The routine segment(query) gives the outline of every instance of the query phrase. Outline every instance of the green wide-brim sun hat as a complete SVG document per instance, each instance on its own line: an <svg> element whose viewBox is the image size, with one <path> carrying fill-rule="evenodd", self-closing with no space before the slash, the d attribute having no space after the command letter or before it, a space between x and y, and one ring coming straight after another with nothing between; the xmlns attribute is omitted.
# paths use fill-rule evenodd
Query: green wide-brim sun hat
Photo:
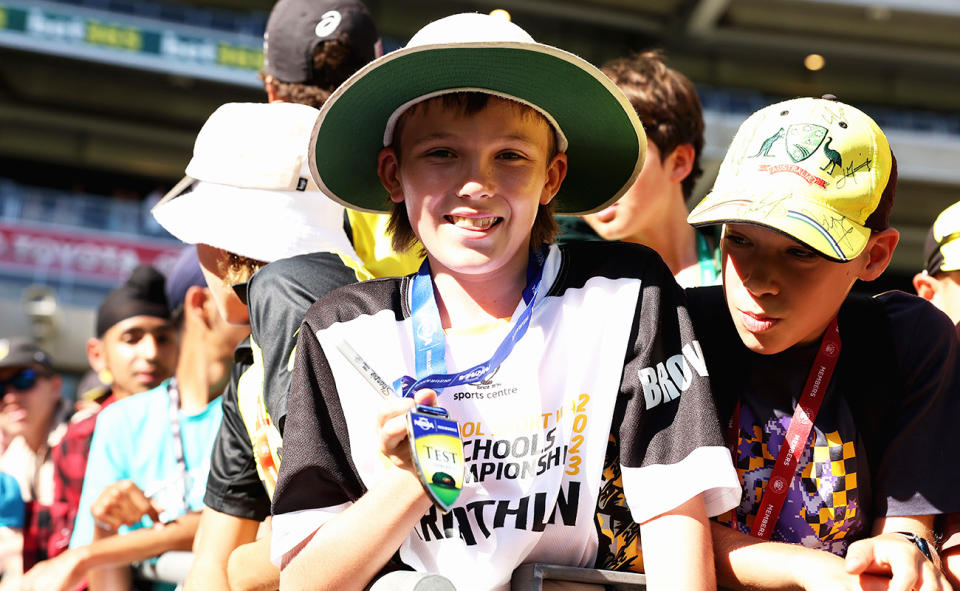
<svg viewBox="0 0 960 591"><path fill-rule="evenodd" d="M413 36L407 46L371 62L346 81L325 102L312 133L309 164L314 180L326 195L352 209L378 213L391 211L391 202L377 175L377 152L391 142L392 126L403 111L426 98L459 91L483 92L519 101L541 112L554 127L560 150L568 154L568 172L555 199L555 214L581 215L597 211L615 202L631 186L642 168L647 142L640 121L626 97L605 74L585 60L557 48L537 43L517 25L498 17L480 14L458 14L430 23Z"/></svg>

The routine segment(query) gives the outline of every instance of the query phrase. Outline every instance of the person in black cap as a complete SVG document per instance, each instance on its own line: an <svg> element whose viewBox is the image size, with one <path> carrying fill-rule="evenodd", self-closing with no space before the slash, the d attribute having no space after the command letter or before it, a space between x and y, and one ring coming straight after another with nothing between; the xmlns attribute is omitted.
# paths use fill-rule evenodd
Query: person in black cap
<svg viewBox="0 0 960 591"><path fill-rule="evenodd" d="M53 468L50 451L63 435L66 427L61 411L61 377L55 372L53 361L49 354L34 343L24 338L0 339L0 434L8 443L0 457L0 471L13 476L17 481L25 508L23 532L8 542L7 547L20 547L26 568L37 560L38 541L41 537L45 540L42 524L48 520L50 506L53 499ZM10 565L2 574L4 582L21 574L20 565Z"/></svg>
<svg viewBox="0 0 960 591"><path fill-rule="evenodd" d="M270 13L264 38L264 70L261 75L270 102L281 101L305 104L319 108L333 90L361 67L382 53L382 48L377 30L365 6L356 0L279 0Z"/></svg>
<svg viewBox="0 0 960 591"><path fill-rule="evenodd" d="M75 414L63 438L53 451L55 489L50 540L46 544L46 556L53 557L65 550L69 542L77 512L90 444L98 412L113 402L157 386L172 375L179 352L179 344L175 328L171 321L167 297L164 292L165 282L163 275L150 266L137 266L127 280L108 294L98 308L95 329L97 334L86 342L89 365L111 387L99 400L99 407Z"/></svg>

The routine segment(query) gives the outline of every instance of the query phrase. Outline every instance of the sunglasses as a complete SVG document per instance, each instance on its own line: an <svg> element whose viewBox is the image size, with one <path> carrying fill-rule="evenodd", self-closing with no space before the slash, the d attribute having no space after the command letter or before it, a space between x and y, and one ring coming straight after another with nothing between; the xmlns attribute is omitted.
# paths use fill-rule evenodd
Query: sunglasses
<svg viewBox="0 0 960 591"><path fill-rule="evenodd" d="M241 283L235 283L230 286L239 299L243 305L248 305L248 282L243 282Z"/></svg>
<svg viewBox="0 0 960 591"><path fill-rule="evenodd" d="M0 398L7 393L8 385L15 390L23 392L29 390L34 387L39 378L43 376L34 369L27 368L22 370L8 379L0 381Z"/></svg>

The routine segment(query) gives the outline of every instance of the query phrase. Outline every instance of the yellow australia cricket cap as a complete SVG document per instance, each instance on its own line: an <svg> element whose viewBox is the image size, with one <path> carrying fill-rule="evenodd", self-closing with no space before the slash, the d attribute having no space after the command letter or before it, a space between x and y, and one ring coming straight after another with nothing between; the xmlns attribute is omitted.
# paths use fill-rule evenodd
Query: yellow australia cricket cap
<svg viewBox="0 0 960 591"><path fill-rule="evenodd" d="M924 256L925 270L928 274L933 275L939 272L960 270L960 201L943 210L937 217L927 235L924 248Z"/></svg>
<svg viewBox="0 0 960 591"><path fill-rule="evenodd" d="M744 223L767 227L780 232L811 248L828 259L840 262L851 260L862 252L872 231L887 229L896 186L896 162L884 133L870 117L854 107L830 99L798 98L771 105L752 114L739 128L722 163L712 191L689 213L688 222L695 226L724 223Z"/></svg>

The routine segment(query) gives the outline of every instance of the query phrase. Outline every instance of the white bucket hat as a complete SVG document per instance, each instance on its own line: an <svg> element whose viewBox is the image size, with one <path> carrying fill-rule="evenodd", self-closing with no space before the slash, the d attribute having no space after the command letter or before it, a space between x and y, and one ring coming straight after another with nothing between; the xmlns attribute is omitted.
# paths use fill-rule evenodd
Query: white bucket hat
<svg viewBox="0 0 960 591"><path fill-rule="evenodd" d="M336 252L357 258L344 229L344 208L324 195L310 177L306 157L310 133L319 112L311 106L289 103L228 103L218 108L208 119L197 136L193 156L185 171L186 175L152 210L155 219L170 233L185 243L203 243L243 256L266 262L313 252Z"/></svg>

